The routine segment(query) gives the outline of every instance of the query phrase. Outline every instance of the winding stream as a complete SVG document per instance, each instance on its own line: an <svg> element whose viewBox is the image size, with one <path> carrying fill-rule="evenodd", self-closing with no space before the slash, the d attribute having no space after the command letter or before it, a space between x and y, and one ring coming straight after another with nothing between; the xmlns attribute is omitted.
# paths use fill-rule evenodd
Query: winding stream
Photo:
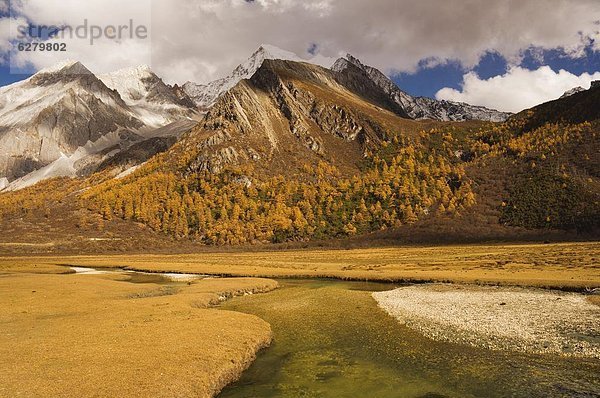
<svg viewBox="0 0 600 398"><path fill-rule="evenodd" d="M280 281L281 288L271 293L233 299L223 304L220 308L254 314L270 323L274 333L274 341L271 347L259 354L258 358L237 383L231 385L220 394L219 398L256 397L401 397L414 398L467 397L600 397L600 361L592 359L579 359L486 350L463 345L433 341L408 328L401 326L376 305L370 293L379 290L390 290L398 286L370 283L314 280L296 281Z"/></svg>
<svg viewBox="0 0 600 398"><path fill-rule="evenodd" d="M183 283L206 278L209 276L204 275L180 273L153 273L128 270L121 268L98 269L87 267L70 266L68 267L78 275L91 275L114 274L123 275L127 277L127 282L136 283L148 283L167 284L177 282Z"/></svg>

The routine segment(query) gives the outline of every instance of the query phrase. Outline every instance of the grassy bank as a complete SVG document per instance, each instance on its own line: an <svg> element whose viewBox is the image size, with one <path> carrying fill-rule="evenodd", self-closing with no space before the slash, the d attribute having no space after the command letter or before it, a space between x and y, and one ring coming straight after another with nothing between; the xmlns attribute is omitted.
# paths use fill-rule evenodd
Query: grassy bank
<svg viewBox="0 0 600 398"><path fill-rule="evenodd" d="M324 277L355 280L423 282L450 282L530 286L576 290L600 287L600 241L587 243L486 245L386 248L345 250L306 250L271 252L210 253L167 255L53 256L21 258L0 257L0 273L18 270L54 269L58 272L64 272L60 265L71 265L95 267L127 267L137 270L160 272L176 272L197 273L224 276L315 278Z"/></svg>
<svg viewBox="0 0 600 398"><path fill-rule="evenodd" d="M134 284L123 274L89 275L49 275L22 273L8 274L5 262L0 279L0 367L0 396L64 396L117 396L121 397L150 396L156 397L179 396L210 397L238 377L254 359L257 351L271 343L270 325L255 316L210 308L211 304L219 302L225 298L250 292L265 292L276 288L277 283L269 280L244 278L240 279L201 280L191 284ZM52 270L52 267L26 267L22 270Z"/></svg>

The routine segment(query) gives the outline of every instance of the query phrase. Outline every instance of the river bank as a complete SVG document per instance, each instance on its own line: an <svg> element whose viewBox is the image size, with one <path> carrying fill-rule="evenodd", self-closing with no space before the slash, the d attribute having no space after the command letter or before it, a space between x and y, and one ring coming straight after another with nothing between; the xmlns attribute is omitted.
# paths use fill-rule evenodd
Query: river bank
<svg viewBox="0 0 600 398"><path fill-rule="evenodd" d="M156 397L192 396L197 397L212 397L228 384L236 380L254 360L257 352L270 344L272 337L271 325L256 316L214 309L213 305L235 296L268 292L278 287L275 281L249 278L186 280L178 283L164 277L164 282L154 278L142 278L117 272L103 274L86 272L78 274L52 275L20 273L0 275L0 397L29 396L68 397L72 396L125 397L151 396Z"/></svg>
<svg viewBox="0 0 600 398"><path fill-rule="evenodd" d="M598 359L489 349L447 339L431 340L426 332L401 325L378 306L371 293L382 290L393 290L408 283L449 282L475 290L494 285L560 289L564 291L587 291L600 286L600 242L559 244L488 245L241 253L209 253L182 255L144 255L0 257L0 300L7 304L0 311L0 395L35 395L68 396L70 391L84 391L81 395L118 396L211 396L241 375L241 380L223 390L222 397L295 397L299 396L354 397L358 391L365 396L386 398L400 391L405 397L473 397L590 396L600 390L596 376L600 371ZM253 362L256 353L273 339L274 343ZM277 282L259 277L286 278ZM597 296L589 296L587 301L598 303ZM495 304L507 308L508 299ZM35 363L31 373L25 364ZM204 275L222 277L202 279Z"/></svg>
<svg viewBox="0 0 600 398"><path fill-rule="evenodd" d="M344 250L301 250L272 252L200 253L196 254L164 255L49 256L31 257L0 257L0 273L27 270L31 272L67 272L64 266L74 266L96 268L109 268L118 267L145 272L170 272L209 275L227 277L304 278L332 278L345 280L420 283L442 282L534 287L576 291L600 287L600 242L540 244L512 244L405 247Z"/></svg>
<svg viewBox="0 0 600 398"><path fill-rule="evenodd" d="M403 324L434 340L446 341L495 350L508 350L544 354L556 354L566 356L600 358L600 307L589 302L586 296L579 294L533 289L465 286L444 284L402 287L391 291L372 293L380 307Z"/></svg>

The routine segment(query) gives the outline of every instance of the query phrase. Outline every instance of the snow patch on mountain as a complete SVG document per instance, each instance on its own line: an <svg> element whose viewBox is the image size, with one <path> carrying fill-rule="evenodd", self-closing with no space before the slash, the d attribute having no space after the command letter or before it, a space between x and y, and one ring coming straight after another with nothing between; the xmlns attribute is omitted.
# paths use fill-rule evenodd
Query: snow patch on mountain
<svg viewBox="0 0 600 398"><path fill-rule="evenodd" d="M117 91L126 104L131 108L138 119L151 128L161 127L185 117L193 117L192 102L189 98L187 103L176 95L175 89L167 85L147 66L143 65L138 67L122 69L112 73L98 76L106 86Z"/></svg>
<svg viewBox="0 0 600 398"><path fill-rule="evenodd" d="M9 182L7 178L3 177L4 178L0 178L0 191L4 190L9 184Z"/></svg>
<svg viewBox="0 0 600 398"><path fill-rule="evenodd" d="M142 163L143 164L136 165L129 168L120 173L116 176L115 175L114 179L122 179L132 174L144 164Z"/></svg>
<svg viewBox="0 0 600 398"><path fill-rule="evenodd" d="M127 103L134 103L141 100L146 97L149 93L148 85L144 83L144 79L153 79L155 75L148 66L144 65L138 67L122 69L111 73L100 75L98 77L106 86L112 89L117 90L123 100Z"/></svg>
<svg viewBox="0 0 600 398"><path fill-rule="evenodd" d="M201 109L206 109L213 105L218 98L224 93L228 91L236 85L242 80L251 78L262 65L265 60L282 60L300 62L305 62L329 66L333 63L333 59L318 55L310 59L304 59L292 52L284 50L272 45L262 44L256 52L249 58L241 64L228 76L214 81L207 84L199 84L192 82L188 82L183 85L183 89Z"/></svg>
<svg viewBox="0 0 600 398"><path fill-rule="evenodd" d="M587 91L586 89L580 86L573 88L565 92L560 98L561 99L569 97L580 92Z"/></svg>
<svg viewBox="0 0 600 398"><path fill-rule="evenodd" d="M62 177L70 177L75 176L76 171L73 166L73 162L70 157L64 154L61 154L60 158L50 164L27 175L14 181L5 188L9 191L14 191L26 188L34 185L43 180L51 178Z"/></svg>

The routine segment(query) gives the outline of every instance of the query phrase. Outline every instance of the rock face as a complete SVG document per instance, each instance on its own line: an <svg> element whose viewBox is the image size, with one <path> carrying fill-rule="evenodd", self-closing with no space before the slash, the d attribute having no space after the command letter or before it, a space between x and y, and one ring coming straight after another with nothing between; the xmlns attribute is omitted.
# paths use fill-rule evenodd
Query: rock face
<svg viewBox="0 0 600 398"><path fill-rule="evenodd" d="M378 148L394 129L417 133L421 126L418 122L402 117L378 104L375 100L369 102L355 87L342 84L337 73L325 68L307 63L278 60L265 60L250 79L242 81L220 97L209 110L200 124L172 148L171 155L175 158L193 158L187 167L190 172L207 171L215 173L221 171L225 166L251 163L256 168L267 174L284 173L295 173L307 164L313 165L323 161L333 164L342 170L352 170L356 171L365 154ZM386 104L392 109L395 105L389 100Z"/></svg>
<svg viewBox="0 0 600 398"><path fill-rule="evenodd" d="M232 88L242 80L250 78L262 65L265 60L288 60L300 62L304 61L295 54L270 45L263 44L259 48L250 58L236 68L229 76L214 81L205 85L189 82L185 83L182 87L184 92L192 99L199 108L205 110L214 104L219 97Z"/></svg>
<svg viewBox="0 0 600 398"><path fill-rule="evenodd" d="M143 127L143 123L135 117L131 110L118 94L107 87L79 62L68 62L51 69L43 70L26 80L0 89L0 176L12 180L48 164L66 154L73 153L77 148L94 141L111 132L122 130L135 130Z"/></svg>
<svg viewBox="0 0 600 398"><path fill-rule="evenodd" d="M50 68L42 70L28 79L0 89L0 177L12 182L7 189L15 189L27 186L46 178L77 175L94 169L103 160L136 143L163 133L158 128L167 125L177 125L176 121L187 120L196 114L195 106L189 98L181 97L174 88L168 86L147 67L124 70L98 78L79 62L67 61ZM174 127L177 135L183 132Z"/></svg>
<svg viewBox="0 0 600 398"><path fill-rule="evenodd" d="M412 119L428 119L444 121L455 121L476 120L500 122L506 120L511 114L497 111L482 107L448 101L439 101L424 97L414 97L401 90L390 79L377 69L363 64L349 53L345 58L338 59L331 69L340 74L342 80L369 80L387 96L387 102L391 102L405 114ZM370 97L373 92L371 88L365 91Z"/></svg>

